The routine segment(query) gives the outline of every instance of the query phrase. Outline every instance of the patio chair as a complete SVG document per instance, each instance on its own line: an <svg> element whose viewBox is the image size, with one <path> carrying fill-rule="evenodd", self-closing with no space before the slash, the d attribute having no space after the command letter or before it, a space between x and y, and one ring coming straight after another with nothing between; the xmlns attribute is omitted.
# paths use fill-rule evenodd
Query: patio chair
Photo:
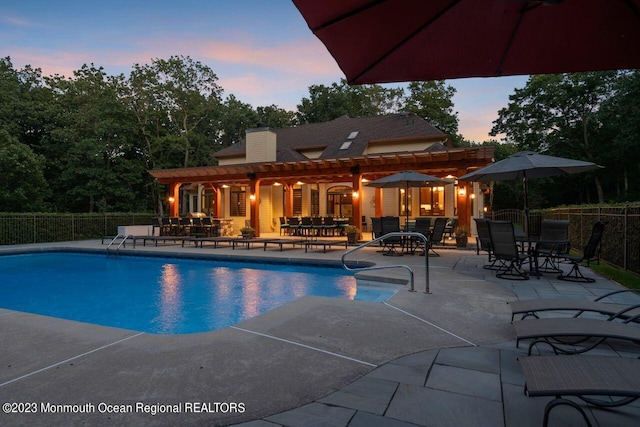
<svg viewBox="0 0 640 427"><path fill-rule="evenodd" d="M186 217L179 219L179 235L189 235L191 230L191 219Z"/></svg>
<svg viewBox="0 0 640 427"><path fill-rule="evenodd" d="M334 236L338 226L335 222L333 217L329 216L325 216L323 222L322 227L325 235L328 235L329 231L331 231L331 235Z"/></svg>
<svg viewBox="0 0 640 427"><path fill-rule="evenodd" d="M422 255L427 255L431 253L435 256L439 256L441 255L434 250L434 245L444 245L443 241L444 233L447 221L447 218L440 217L435 219L433 230L430 231L427 247Z"/></svg>
<svg viewBox="0 0 640 427"><path fill-rule="evenodd" d="M539 260L541 258L545 260L538 267L538 272L551 273L563 273L558 265L559 259L568 253L569 245L569 220L555 220L545 219L541 221L540 241L535 246L534 251Z"/></svg>
<svg viewBox="0 0 640 427"><path fill-rule="evenodd" d="M158 229L158 235L161 235L162 233L162 227L161 223L160 218L156 217L153 217L152 220L152 236L155 236L156 234L156 229Z"/></svg>
<svg viewBox="0 0 640 427"><path fill-rule="evenodd" d="M312 224L313 226L311 217L303 217L301 220L300 228L303 235L309 235L311 234Z"/></svg>
<svg viewBox="0 0 640 427"><path fill-rule="evenodd" d="M481 218L473 218L476 223L477 235L476 241L477 249L477 255L481 251L486 251L488 255L488 260L489 264L484 264L483 269L495 270L498 269L497 260L493 254L491 242L491 238L489 228L489 220Z"/></svg>
<svg viewBox="0 0 640 427"><path fill-rule="evenodd" d="M430 218L419 217L415 219L414 227L411 231L415 233L419 233L426 237L428 243L431 231L430 228ZM425 241L419 238L411 237L409 241L412 253L413 253L418 249L426 250L425 245Z"/></svg>
<svg viewBox="0 0 640 427"><path fill-rule="evenodd" d="M403 244L404 242L402 236L393 236L383 239L383 245L382 254L389 256L401 256L402 252L398 252L397 247L403 248ZM384 236L389 233L396 232L400 232L400 224L399 217L387 217L382 218L381 224L382 228L382 235Z"/></svg>
<svg viewBox="0 0 640 427"><path fill-rule="evenodd" d="M640 310L634 311L627 311L628 308L635 304L612 302L606 302L606 300L613 300L613 297L625 293L631 293L640 294L640 289L625 289L611 292L604 294L593 300L578 298L538 298L522 300L518 300L509 302L512 313L511 321L513 322L516 315L522 315L520 320L530 317L539 318L538 312L563 311L577 312L572 317L578 317L585 313L596 313L610 317L612 316L625 320L635 315L640 313ZM640 302L637 298L635 302Z"/></svg>
<svg viewBox="0 0 640 427"><path fill-rule="evenodd" d="M506 221L489 221L489 227L491 242L494 257L501 263L496 272L496 277L503 279L520 280L528 280L528 277L522 269L522 264L529 256L520 252L516 243L515 234L513 223Z"/></svg>
<svg viewBox="0 0 640 427"><path fill-rule="evenodd" d="M290 233L293 232L294 235L300 235L301 227L300 221L299 218L295 217L289 217L288 216L287 221L289 225Z"/></svg>
<svg viewBox="0 0 640 427"><path fill-rule="evenodd" d="M567 399L562 396L575 396L591 405L607 408L616 407L631 403L640 397L640 360L631 358L604 356L584 356L580 357L556 356L523 356L517 357L525 378L525 394L531 397L542 396L551 396L555 397L545 407L543 421L543 426L548 426L551 410L560 405L570 406L579 411L588 426L592 425L584 409L574 401Z"/></svg>
<svg viewBox="0 0 640 427"><path fill-rule="evenodd" d="M374 239L382 236L382 222L381 218L377 217L373 217L371 218L372 222L372 229L373 237Z"/></svg>
<svg viewBox="0 0 640 427"><path fill-rule="evenodd" d="M197 237L202 237L205 233L205 229L203 225L202 218L198 217L194 218L192 218L191 230L190 235Z"/></svg>
<svg viewBox="0 0 640 427"><path fill-rule="evenodd" d="M290 226L287 222L285 218L286 217L279 217L280 225L280 235L281 237L284 231L285 234L289 234L290 232Z"/></svg>
<svg viewBox="0 0 640 427"><path fill-rule="evenodd" d="M452 218L447 221L444 232L448 237L450 241L454 232L458 224L458 219L456 218Z"/></svg>
<svg viewBox="0 0 640 427"><path fill-rule="evenodd" d="M170 232L169 234L176 236L179 234L180 226L180 218L176 217L170 217L169 220L170 228Z"/></svg>
<svg viewBox="0 0 640 427"><path fill-rule="evenodd" d="M311 226L315 236L319 236L322 234L323 230L323 218L321 217L313 217L312 220L312 226Z"/></svg>
<svg viewBox="0 0 640 427"><path fill-rule="evenodd" d="M562 257L573 265L568 274L559 274L558 279L567 281L593 283L596 279L585 277L580 270L580 265L582 261L586 261L588 267L590 261L597 255L598 247L600 244L606 223L598 221L594 224L590 238L586 246L584 246L582 254L578 255L567 254Z"/></svg>

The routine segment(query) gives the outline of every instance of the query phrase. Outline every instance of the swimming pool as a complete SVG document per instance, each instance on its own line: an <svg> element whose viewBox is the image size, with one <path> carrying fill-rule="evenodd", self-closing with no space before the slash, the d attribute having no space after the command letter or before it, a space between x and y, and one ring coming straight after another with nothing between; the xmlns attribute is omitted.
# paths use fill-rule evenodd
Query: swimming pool
<svg viewBox="0 0 640 427"><path fill-rule="evenodd" d="M128 256L110 257L100 254L52 252L0 256L0 307L8 309L109 326L160 334L180 334L210 331L230 326L306 295L377 301L385 300L396 292L392 289L357 288L353 275L339 268L316 267L297 264L293 265Z"/></svg>

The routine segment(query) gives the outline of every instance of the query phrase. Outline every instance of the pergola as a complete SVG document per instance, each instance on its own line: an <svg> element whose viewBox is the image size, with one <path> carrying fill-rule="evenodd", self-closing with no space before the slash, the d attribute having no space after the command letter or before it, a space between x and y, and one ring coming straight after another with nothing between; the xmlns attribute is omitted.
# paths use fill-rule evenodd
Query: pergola
<svg viewBox="0 0 640 427"><path fill-rule="evenodd" d="M352 196L353 214L352 218L360 218L362 214L362 207L359 196L362 192L362 178L372 180L404 170L409 169L437 176L461 176L471 171L485 166L493 161L494 146L479 146L467 148L458 148L434 151L386 153L344 158L326 159L312 159L299 161L251 163L217 166L155 170L148 171L160 183L169 185L169 194L173 201L170 205L170 216L178 216L178 210L181 185L187 183L201 183L212 188L216 196L216 209L220 209L221 185L241 185L249 187L251 204L249 211L250 224L259 233L260 223L258 203L261 185L272 185L277 183L290 188L299 181L309 183L352 182L353 192ZM467 182L460 181L458 199L458 222L462 225L470 226L471 206L467 197L470 193ZM292 216L293 198L293 191L287 191L287 208L291 212L285 212L286 216ZM376 189L376 216L381 215L380 198L380 189ZM353 225L360 228L360 221L353 220ZM215 216L220 217L219 210Z"/></svg>

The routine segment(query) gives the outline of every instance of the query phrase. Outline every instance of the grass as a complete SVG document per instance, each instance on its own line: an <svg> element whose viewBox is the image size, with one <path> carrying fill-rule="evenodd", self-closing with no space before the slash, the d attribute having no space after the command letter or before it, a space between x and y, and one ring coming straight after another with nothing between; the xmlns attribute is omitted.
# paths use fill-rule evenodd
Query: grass
<svg viewBox="0 0 640 427"><path fill-rule="evenodd" d="M590 268L599 274L620 284L630 289L640 289L640 276L634 273L611 265L601 261L600 264L594 262L590 263Z"/></svg>

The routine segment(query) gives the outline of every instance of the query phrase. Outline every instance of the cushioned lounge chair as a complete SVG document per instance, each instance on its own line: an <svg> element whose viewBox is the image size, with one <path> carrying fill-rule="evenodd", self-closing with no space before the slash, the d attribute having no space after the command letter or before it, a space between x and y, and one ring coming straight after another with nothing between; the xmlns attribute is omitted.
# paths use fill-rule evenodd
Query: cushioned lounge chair
<svg viewBox="0 0 640 427"><path fill-rule="evenodd" d="M576 312L573 317L577 317L586 312L597 313L608 316L613 316L625 320L633 315L639 313L635 311L618 314L628 308L633 304L606 302L604 300L623 293L640 293L640 290L634 289L625 289L607 293L593 300L570 298L546 298L522 300L513 301L509 303L512 311L512 323L516 315L522 315L521 319L531 316L538 318L538 312L557 311L567 311Z"/></svg>
<svg viewBox="0 0 640 427"><path fill-rule="evenodd" d="M531 397L542 396L552 396L556 397L547 404L544 411L543 426L547 426L551 410L557 406L564 405L571 406L580 412L588 426L592 425L583 408L575 402L562 396L575 396L592 405L603 407L618 407L632 402L640 397L640 360L628 358L599 356L522 356L518 358L525 378L525 394ZM603 397L609 397L604 401Z"/></svg>

